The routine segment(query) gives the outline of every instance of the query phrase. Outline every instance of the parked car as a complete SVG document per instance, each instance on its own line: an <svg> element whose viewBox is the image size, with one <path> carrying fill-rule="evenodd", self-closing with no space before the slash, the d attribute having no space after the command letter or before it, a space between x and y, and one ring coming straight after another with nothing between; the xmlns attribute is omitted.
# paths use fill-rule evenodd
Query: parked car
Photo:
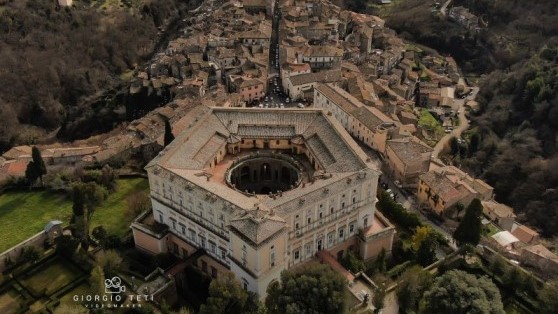
<svg viewBox="0 0 558 314"><path fill-rule="evenodd" d="M297 107L300 108L305 108L304 104L300 103L298 103Z"/></svg>
<svg viewBox="0 0 558 314"><path fill-rule="evenodd" d="M395 180L394 183L394 185L400 189L402 188L402 185L399 180Z"/></svg>

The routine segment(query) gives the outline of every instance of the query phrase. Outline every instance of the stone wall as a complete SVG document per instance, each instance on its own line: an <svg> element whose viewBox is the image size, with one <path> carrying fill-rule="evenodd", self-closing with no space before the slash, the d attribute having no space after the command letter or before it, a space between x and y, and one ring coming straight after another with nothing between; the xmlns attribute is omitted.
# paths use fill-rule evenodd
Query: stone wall
<svg viewBox="0 0 558 314"><path fill-rule="evenodd" d="M13 261L11 262L16 262L20 256L22 251L27 247L32 247L43 248L44 243L48 236L43 230L33 236L21 242L15 246L5 251L0 254L0 272L2 272L8 268L6 264L7 259Z"/></svg>

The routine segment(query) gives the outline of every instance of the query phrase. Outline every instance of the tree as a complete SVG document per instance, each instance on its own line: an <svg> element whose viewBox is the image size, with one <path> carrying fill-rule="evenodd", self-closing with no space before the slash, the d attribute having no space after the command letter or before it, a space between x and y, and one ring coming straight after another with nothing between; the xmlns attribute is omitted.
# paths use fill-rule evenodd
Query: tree
<svg viewBox="0 0 558 314"><path fill-rule="evenodd" d="M459 149L460 147L457 139L454 135L453 137L451 137L449 141L450 143L450 150L452 155L454 156L458 154L459 153Z"/></svg>
<svg viewBox="0 0 558 314"><path fill-rule="evenodd" d="M79 240L69 235L62 235L56 238L56 250L57 254L67 258L71 258L75 253L79 243Z"/></svg>
<svg viewBox="0 0 558 314"><path fill-rule="evenodd" d="M425 266L429 265L434 262L435 258L435 251L437 242L436 235L434 231L431 226L424 226L420 227L417 227L412 237L412 248L415 253L416 260L420 265Z"/></svg>
<svg viewBox="0 0 558 314"><path fill-rule="evenodd" d="M25 176L31 186L36 180L40 178L42 185L42 178L47 172L45 164L43 159L39 150L36 146L32 146L32 161L29 162L26 169Z"/></svg>
<svg viewBox="0 0 558 314"><path fill-rule="evenodd" d="M102 247L107 237L107 233L103 226L97 226L92 230L92 234L93 238L97 240Z"/></svg>
<svg viewBox="0 0 558 314"><path fill-rule="evenodd" d="M116 181L117 175L113 169L107 164L101 169L101 173L100 184L110 191L114 191L116 188Z"/></svg>
<svg viewBox="0 0 558 314"><path fill-rule="evenodd" d="M402 313L415 312L418 308L420 299L426 290L429 289L432 283L432 276L428 271L424 271L420 266L413 266L404 272L401 276L401 280L397 287L396 294L398 299L399 309Z"/></svg>
<svg viewBox="0 0 558 314"><path fill-rule="evenodd" d="M39 150L36 146L32 146L32 160L41 181L42 183L42 176L46 174L47 172L46 166Z"/></svg>
<svg viewBox="0 0 558 314"><path fill-rule="evenodd" d="M25 177L30 186L32 186L35 182L40 176L40 175L33 161L30 161L27 166L25 173Z"/></svg>
<svg viewBox="0 0 558 314"><path fill-rule="evenodd" d="M128 214L134 217L149 209L151 205L151 201L148 194L145 192L141 191L135 193L131 195L127 198L127 208Z"/></svg>
<svg viewBox="0 0 558 314"><path fill-rule="evenodd" d="M538 297L540 306L540 310L542 314L555 314L558 307L558 280L556 280L545 283L543 289L539 290Z"/></svg>
<svg viewBox="0 0 558 314"><path fill-rule="evenodd" d="M33 263L39 260L40 256L41 256L39 252L36 248L32 246L29 246L24 248L21 254L20 259L24 262L29 262Z"/></svg>
<svg viewBox="0 0 558 314"><path fill-rule="evenodd" d="M433 231L432 227L428 225L424 225L426 226L421 226L416 228L411 240L412 246L413 251L418 251L423 241L431 235Z"/></svg>
<svg viewBox="0 0 558 314"><path fill-rule="evenodd" d="M436 257L435 251L437 242L433 234L431 233L422 241L418 250L416 254L416 260L421 266L425 267L431 264L435 261Z"/></svg>
<svg viewBox="0 0 558 314"><path fill-rule="evenodd" d="M72 207L73 215L76 217L80 217L84 215L84 209L85 197L83 191L79 185L75 185L73 188L73 203Z"/></svg>
<svg viewBox="0 0 558 314"><path fill-rule="evenodd" d="M474 313L479 313L504 314L503 306L499 290L489 278L484 276L479 278L471 274L457 270L452 270L447 272L443 275L435 279L433 284L424 294L420 303L420 313L453 313L457 314Z"/></svg>
<svg viewBox="0 0 558 314"><path fill-rule="evenodd" d="M341 264L346 268L352 272L357 273L361 271L364 271L366 267L364 262L358 257L353 253L349 251L346 256L341 260Z"/></svg>
<svg viewBox="0 0 558 314"><path fill-rule="evenodd" d="M480 135L476 132L472 134L469 141L469 154L472 155L477 152L480 146L481 140L481 139Z"/></svg>
<svg viewBox="0 0 558 314"><path fill-rule="evenodd" d="M376 309L374 312L379 313L384 306L385 305L385 301L384 300L386 295L386 291L385 284L380 284L378 288L374 293L373 299L373 303Z"/></svg>
<svg viewBox="0 0 558 314"><path fill-rule="evenodd" d="M209 296L204 304L200 308L200 314L205 314L252 313L258 313L258 304L254 307L254 301L259 302L256 297L252 296L240 286L234 275L229 273L225 273L212 281L209 288Z"/></svg>
<svg viewBox="0 0 558 314"><path fill-rule="evenodd" d="M376 258L374 262L374 266L377 271L381 273L384 273L386 270L386 251L383 247L382 249Z"/></svg>
<svg viewBox="0 0 558 314"><path fill-rule="evenodd" d="M166 146L171 143L174 139L175 138L172 132L172 128L168 119L165 120L164 128L165 126L164 139L164 146Z"/></svg>
<svg viewBox="0 0 558 314"><path fill-rule="evenodd" d="M476 198L471 203L467 208L464 216L461 222L454 232L453 236L459 246L463 246L465 244L470 244L475 246L479 243L482 229L481 221L482 209L483 209L482 204L480 200Z"/></svg>
<svg viewBox="0 0 558 314"><path fill-rule="evenodd" d="M85 183L79 183L74 186L74 196L79 195L80 202L83 202L83 206L84 211L82 216L76 216L76 217L81 217L82 223L78 224L81 228L80 233L83 241L87 242L89 233L89 223L94 212L95 208L99 206L103 200L105 200L108 194L107 190L103 187L94 182L89 182ZM75 211L79 213L79 207L81 206L76 206L77 209ZM75 206L75 199L74 204Z"/></svg>
<svg viewBox="0 0 558 314"><path fill-rule="evenodd" d="M282 272L280 282L276 281L270 284L267 291L268 295L265 302L268 313L272 314L311 313L342 313L345 305L345 294L346 280L338 273L332 270L329 266L320 264L303 267Z"/></svg>
<svg viewBox="0 0 558 314"><path fill-rule="evenodd" d="M117 271L121 269L123 261L122 257L114 250L108 250L100 252L96 258L98 265L102 267L104 273L109 278L115 275Z"/></svg>

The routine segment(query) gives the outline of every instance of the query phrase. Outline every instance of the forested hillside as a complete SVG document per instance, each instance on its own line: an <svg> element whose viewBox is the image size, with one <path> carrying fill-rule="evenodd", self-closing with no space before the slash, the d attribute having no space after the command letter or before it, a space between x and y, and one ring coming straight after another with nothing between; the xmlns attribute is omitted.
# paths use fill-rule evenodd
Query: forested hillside
<svg viewBox="0 0 558 314"><path fill-rule="evenodd" d="M74 6L70 8L59 7L56 0L0 0L0 152L15 143L28 143L61 126L64 121L91 114L90 102L85 101L121 83L120 75L142 62L149 56L159 36L158 27L178 16L183 3L188 1L170 0L123 2L119 5L108 5L102 1L74 1Z"/></svg>
<svg viewBox="0 0 558 314"><path fill-rule="evenodd" d="M368 1L348 0L349 6L384 16L388 26L395 29L405 38L436 49L440 52L454 56L466 75L481 76L479 100L481 111L471 118L473 125L472 132L481 136L481 146L470 147L461 164L468 172L485 179L495 187L497 200L513 206L519 214L519 219L539 229L546 236L558 236L558 59L558 7L555 0L452 0L451 6L462 5L486 22L486 27L479 33L472 33L445 18L436 8L435 1L411 0L399 1L389 8L370 5Z"/></svg>

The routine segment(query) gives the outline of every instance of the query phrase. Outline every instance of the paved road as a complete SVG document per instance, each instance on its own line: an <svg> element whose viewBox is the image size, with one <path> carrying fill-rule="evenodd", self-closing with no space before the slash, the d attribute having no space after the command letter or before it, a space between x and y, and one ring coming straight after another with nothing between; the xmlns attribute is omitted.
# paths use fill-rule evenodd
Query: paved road
<svg viewBox="0 0 558 314"><path fill-rule="evenodd" d="M437 159L440 153L448 143L451 138L454 137L459 138L464 131L469 128L469 122L465 115L465 106L466 101L474 100L478 94L479 88L477 87L472 87L471 90L472 90L471 94L464 99L454 99L458 106L459 117L460 125L451 132L447 134L438 142L434 148L432 155L432 159Z"/></svg>
<svg viewBox="0 0 558 314"><path fill-rule="evenodd" d="M406 209L419 215L420 220L424 223L429 225L445 237L448 241L450 247L455 250L457 249L451 234L434 222L429 219L423 212L418 209L418 202L413 192L408 192L396 186L391 178L386 175L382 175L381 182L387 184L387 188L391 189L395 195L395 200L399 203ZM357 140L356 140L365 153L369 156L376 166L378 170L381 170L383 162L377 152Z"/></svg>

